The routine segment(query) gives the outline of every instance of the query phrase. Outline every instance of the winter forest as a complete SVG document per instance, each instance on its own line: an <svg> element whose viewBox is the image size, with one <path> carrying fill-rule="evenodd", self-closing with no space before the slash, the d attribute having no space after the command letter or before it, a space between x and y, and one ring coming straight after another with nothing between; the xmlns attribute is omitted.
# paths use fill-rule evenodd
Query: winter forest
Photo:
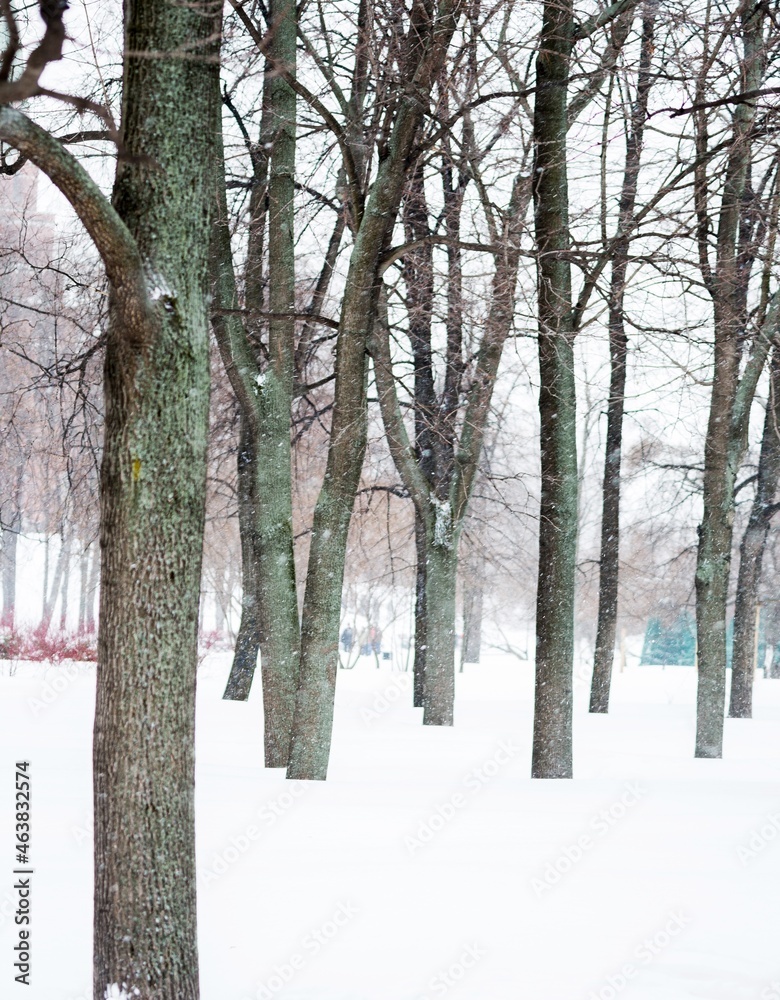
<svg viewBox="0 0 780 1000"><path fill-rule="evenodd" d="M97 0L0 1L0 995L48 1000L580 1000L780 1000L777 911L780 852L780 434L780 12L774 0Z"/></svg>

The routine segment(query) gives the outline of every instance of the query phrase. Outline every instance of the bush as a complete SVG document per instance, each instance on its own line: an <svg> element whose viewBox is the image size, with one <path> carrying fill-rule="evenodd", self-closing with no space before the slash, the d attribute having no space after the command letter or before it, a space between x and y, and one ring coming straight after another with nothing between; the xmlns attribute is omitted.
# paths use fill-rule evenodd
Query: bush
<svg viewBox="0 0 780 1000"><path fill-rule="evenodd" d="M48 661L56 663L63 660L92 661L97 660L96 641L94 634L81 635L65 632L49 632L39 625L36 629L5 629L0 632L0 659L24 660L37 662Z"/></svg>

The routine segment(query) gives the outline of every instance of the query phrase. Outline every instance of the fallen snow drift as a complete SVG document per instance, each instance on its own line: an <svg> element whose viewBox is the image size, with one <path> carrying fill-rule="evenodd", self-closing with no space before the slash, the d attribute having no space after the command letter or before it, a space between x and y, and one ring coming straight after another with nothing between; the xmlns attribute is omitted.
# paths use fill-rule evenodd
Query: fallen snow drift
<svg viewBox="0 0 780 1000"><path fill-rule="evenodd" d="M422 728L420 710L412 709L410 677L367 659L340 673L332 761L327 783L286 783L281 772L263 770L260 686L245 704L220 700L230 657L220 653L207 658L199 673L197 816L202 998L208 1000L412 1000L448 996L455 1000L656 1000L780 1000L777 914L780 882L780 681L757 680L755 720L727 720L724 761L692 760L696 672L689 668L632 667L616 676L611 714L588 716L586 682L578 681L575 732L575 781L530 781L532 665L494 655L459 675L455 728ZM34 868L31 932L31 1000L91 998L91 737L95 671L89 666L4 665L0 682L0 821L5 832L0 869L0 948L4 996L23 992L13 981L12 771L15 760L30 759L33 785L31 858Z"/></svg>

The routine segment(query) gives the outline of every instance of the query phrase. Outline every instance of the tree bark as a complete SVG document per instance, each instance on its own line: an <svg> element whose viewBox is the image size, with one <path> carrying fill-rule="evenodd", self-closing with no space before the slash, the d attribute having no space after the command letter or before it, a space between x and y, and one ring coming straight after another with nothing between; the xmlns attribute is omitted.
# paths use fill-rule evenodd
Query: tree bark
<svg viewBox="0 0 780 1000"><path fill-rule="evenodd" d="M427 725L452 726L454 710L455 602L457 567L457 536L453 537L451 529L440 532L439 537L428 538L426 548L426 663L423 723Z"/></svg>
<svg viewBox="0 0 780 1000"><path fill-rule="evenodd" d="M718 229L716 270L709 288L713 299L715 336L712 392L704 455L703 510L697 555L696 584L697 655L698 669L697 718L695 757L716 759L722 756L726 675L726 615L733 528L734 481L744 451L751 403L756 383L767 354L768 340L760 335L748 368L740 379L743 335L747 324L746 298L750 269L743 257L740 239L744 229L744 196L749 184L751 156L750 134L756 115L756 105L744 103L734 111L732 144L728 158ZM742 81L745 90L757 89L764 77L763 7L743 9L741 24L743 48Z"/></svg>
<svg viewBox="0 0 780 1000"><path fill-rule="evenodd" d="M3 608L0 624L13 630L15 623L16 585L18 540L22 525L21 501L24 466L20 466L17 472L15 488L11 497L10 512L3 510L6 520L2 527L2 548L0 552L0 565L2 569L2 588Z"/></svg>
<svg viewBox="0 0 780 1000"><path fill-rule="evenodd" d="M231 252L224 181L224 157L220 161L219 216L213 234L213 268L215 291L214 331L241 412L242 440L238 461L239 509L243 575L242 617L225 698L243 700L248 696L260 648L263 687L265 766L287 766L299 665L300 636L293 542L290 426L292 409L295 326L294 190L295 170L296 96L285 74L296 75L296 8L289 0L275 0L268 12L273 25L264 88L260 147L271 152L261 163L256 162L248 256L246 301L250 314L262 312L264 231L268 221L269 363L263 367L252 343L261 333L261 320L250 318L246 324L230 312L239 306Z"/></svg>
<svg viewBox="0 0 780 1000"><path fill-rule="evenodd" d="M480 557L472 562L469 567L469 578L464 582L463 613L464 621L463 652L462 663L480 663L484 596L484 558Z"/></svg>
<svg viewBox="0 0 780 1000"><path fill-rule="evenodd" d="M606 451L603 483L598 618L590 702L590 712L603 713L608 711L615 645L618 603L622 436L624 415L628 340L625 332L624 299L630 242L627 236L620 237L629 225L634 212L649 95L653 80L651 69L657 6L653 0L645 7L636 98L632 110L618 220L618 239L615 245L610 284L608 325L610 353L610 384L607 411Z"/></svg>
<svg viewBox="0 0 780 1000"><path fill-rule="evenodd" d="M248 430L248 422L242 415L237 463L237 487L239 532L242 561L242 594L241 617L230 674L223 697L229 700L245 701L249 697L260 648L260 616L261 612L257 574L260 568L260 558L256 548L256 461L251 434Z"/></svg>
<svg viewBox="0 0 780 1000"><path fill-rule="evenodd" d="M112 284L105 366L105 432L101 482L102 578L93 761L95 818L94 996L103 998L109 988L143 1000L197 1000L199 994L196 922L194 830L194 734L198 615L204 511L209 384L207 313L208 249L219 108L215 103L220 18L214 9L153 0L126 6L122 136L124 155L118 166L113 202L139 252L148 294L145 316L127 311Z"/></svg>
<svg viewBox="0 0 780 1000"><path fill-rule="evenodd" d="M288 774L289 778L325 780L330 749L338 654L341 597L348 530L366 448L367 432L367 351L369 337L373 330L381 283L379 270L398 212L410 164L409 160L423 115L421 95L428 94L441 71L460 12L459 0L443 0L433 13L415 4L405 45L404 63L414 87L400 94L389 137L363 210L356 222L355 241L348 272L337 340L334 403L325 477L315 509L303 610L301 669Z"/></svg>
<svg viewBox="0 0 780 1000"><path fill-rule="evenodd" d="M567 87L574 26L572 0L545 2L536 76L536 97L534 113L536 152L533 187L537 249L540 394L541 489L536 634L536 669L532 776L536 778L568 778L572 776L572 689L574 618L574 584L577 526L576 401L574 377L571 276L568 258L569 236L566 132L567 124Z"/></svg>
<svg viewBox="0 0 780 1000"><path fill-rule="evenodd" d="M415 535L416 557L415 594L415 618L413 684L413 706L420 708L424 706L425 660L427 648L426 574L426 552L425 523L415 508Z"/></svg>
<svg viewBox="0 0 780 1000"><path fill-rule="evenodd" d="M741 542L734 620L731 686L729 716L735 718L751 718L754 674L755 670L756 613L763 555L774 507L773 502L780 476L780 352L775 345L770 365L770 393L767 403L759 462L756 490L747 527Z"/></svg>
<svg viewBox="0 0 780 1000"><path fill-rule="evenodd" d="M258 412L254 423L257 484L257 549L260 560L257 572L260 601L260 641L264 707L266 767L287 767L299 670L300 636L293 541L290 427L293 397L293 367L295 347L295 292L294 197L296 130L296 94L284 76L272 68L265 82L269 88L268 109L272 131L268 194L268 260L270 321L269 326L269 363L257 388ZM273 66L282 66L294 77L296 65L297 17L295 0L272 0L269 10L273 34L269 50Z"/></svg>
<svg viewBox="0 0 780 1000"><path fill-rule="evenodd" d="M60 590L60 599L61 599L59 628L62 633L66 630L69 603L70 567L71 560L70 557L70 535L67 540L63 539L63 565L62 582Z"/></svg>

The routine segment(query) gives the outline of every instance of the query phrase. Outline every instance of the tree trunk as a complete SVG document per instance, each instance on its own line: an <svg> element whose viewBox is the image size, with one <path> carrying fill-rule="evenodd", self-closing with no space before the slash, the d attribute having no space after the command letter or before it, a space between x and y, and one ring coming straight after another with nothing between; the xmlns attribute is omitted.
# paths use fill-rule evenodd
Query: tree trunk
<svg viewBox="0 0 780 1000"><path fill-rule="evenodd" d="M415 580L415 614L413 707L424 707L425 662L427 643L426 580L426 530L424 521L415 508L416 575Z"/></svg>
<svg viewBox="0 0 780 1000"><path fill-rule="evenodd" d="M755 104L740 104L734 113L732 144L728 159L718 227L716 271L710 289L714 304L714 374L704 456L703 510L697 555L696 584L697 659L698 667L696 758L718 758L722 756L726 678L726 618L731 552L735 477L744 452L750 406L757 379L756 363L760 358L762 369L766 353L765 340L759 342L750 363L753 367L739 378L743 338L747 320L746 299L750 268L743 258L741 240L744 218L744 196L749 183L751 152L749 134L756 116ZM764 77L763 8L744 8L741 19L743 48L742 74L745 91L759 88Z"/></svg>
<svg viewBox="0 0 780 1000"><path fill-rule="evenodd" d="M618 601L622 437L625 396L628 341L625 332L624 302L626 277L630 244L626 236L616 242L612 264L609 303L610 384L607 411L607 428L602 507L598 617L590 702L590 712L605 714L608 710L615 645ZM649 3L644 16L636 101L632 108L630 133L627 138L626 158L618 221L618 236L627 229L634 212L649 94L653 79L651 72L657 4Z"/></svg>
<svg viewBox="0 0 780 1000"><path fill-rule="evenodd" d="M288 778L325 780L330 749L338 656L341 598L348 531L367 441L367 347L374 325L381 284L379 267L397 216L423 111L420 94L429 92L440 72L460 13L459 4L442 0L434 14L420 6L413 8L412 24L405 42L404 61L416 84L415 95L400 94L393 124L364 207L358 219L342 305L336 351L334 403L325 477L315 509L303 610L300 684L297 693Z"/></svg>
<svg viewBox="0 0 780 1000"><path fill-rule="evenodd" d="M295 259L294 232L296 120L296 94L284 77L272 67L266 85L270 87L268 109L273 129L268 191L268 260L270 321L269 326L269 363L257 395L260 406L255 428L258 434L255 442L259 523L257 547L262 560L257 573L260 592L261 661L264 705L266 767L287 767L299 671L300 637L293 540L290 427L293 397L293 371L295 347ZM270 54L275 64L296 75L297 12L294 0L271 0L269 12L273 27Z"/></svg>
<svg viewBox="0 0 780 1000"><path fill-rule="evenodd" d="M95 630L95 599L99 584L100 560L99 552L93 552L89 574L86 599L86 607L85 620L86 630L88 634L93 634Z"/></svg>
<svg viewBox="0 0 780 1000"><path fill-rule="evenodd" d="M67 557L67 547L64 524L60 531L60 547L55 568L54 575L48 594L44 593L44 608L41 628L44 634L48 632L58 597L60 593L63 573Z"/></svg>
<svg viewBox="0 0 780 1000"><path fill-rule="evenodd" d="M287 766L299 667L300 635L293 544L290 426L293 397L293 372L295 345L294 183L295 179L296 95L280 68L295 77L297 20L295 4L288 0L274 0L268 13L273 27L266 70L261 147L271 149L268 158L267 208L261 191L255 190L253 224L247 267L247 304L250 310L262 311L263 227L268 220L269 362L262 370L256 356L249 367L226 360L242 413L245 461L238 475L254 478L251 486L241 487L239 526L242 538L242 559L253 558L257 565L245 572L241 624L225 698L247 698L256 664L259 639L263 686L265 762L270 768ZM232 289L220 290L221 297L236 299L224 195L220 193L222 217L217 226L224 231L216 236L223 281L232 281ZM243 325L234 320L235 334L248 340L241 348L243 358L252 351ZM223 359L232 349L215 324ZM259 334L260 320L250 318L250 323Z"/></svg>
<svg viewBox="0 0 780 1000"><path fill-rule="evenodd" d="M79 558L79 596L78 619L77 631L78 635L84 634L86 627L86 620L87 598L89 574L90 562L90 550L89 545L82 548Z"/></svg>
<svg viewBox="0 0 780 1000"><path fill-rule="evenodd" d="M3 601L3 611L0 623L7 628L13 628L16 615L16 555L19 542L19 534L22 529L22 511L21 507L22 493L22 480L23 466L17 475L16 486L13 499L14 505L7 523L3 525L2 551L0 551L0 563L2 565Z"/></svg>
<svg viewBox="0 0 780 1000"><path fill-rule="evenodd" d="M773 510L773 502L780 475L780 351L775 346L770 366L771 379L764 424L756 489L749 520L741 544L734 619L731 687L729 716L735 718L751 718L754 675L758 593L763 555Z"/></svg>
<svg viewBox="0 0 780 1000"><path fill-rule="evenodd" d="M124 154L118 166L113 202L137 246L147 275L149 312L143 316L121 308L121 297L113 286L105 364L105 434L101 481L102 576L94 746L95 864L94 883L94 996L121 991L140 1000L197 1000L199 994L196 922L194 827L194 734L198 615L204 511L209 384L207 302L209 237L219 105L215 103L220 16L194 5L172 5L165 0L126 5L122 140Z"/></svg>
<svg viewBox="0 0 780 1000"><path fill-rule="evenodd" d="M67 626L68 606L68 596L70 580L70 536L67 543L63 542L63 558L64 562L61 588L60 592L61 596L60 619L60 631L64 632Z"/></svg>
<svg viewBox="0 0 780 1000"><path fill-rule="evenodd" d="M569 246L566 144L568 75L574 25L571 0L558 0L544 4L543 24L536 70L534 199L537 248L540 392L541 491L536 632L536 669L532 776L538 778L568 778L572 776L572 687L574 623L574 585L577 527L576 399L574 377L572 308L570 264L566 256Z"/></svg>
<svg viewBox="0 0 780 1000"><path fill-rule="evenodd" d="M260 647L260 606L257 576L260 565L259 554L256 550L256 508L257 502L255 493L256 473L256 458L253 448L252 437L248 430L248 421L242 415L237 466L237 482L239 533L242 559L242 594L241 617L230 674L223 697L229 700L245 701L249 697Z"/></svg>
<svg viewBox="0 0 780 1000"><path fill-rule="evenodd" d="M479 560L480 565L473 576L469 574L469 579L464 582L464 593L463 602L464 610L463 663L480 663L483 613L484 591L483 560ZM474 568L475 564L471 563L470 569Z"/></svg>
<svg viewBox="0 0 780 1000"><path fill-rule="evenodd" d="M424 711L423 722L427 725L452 726L454 710L455 606L457 563L457 537L452 539L449 528L440 539L428 539L426 558L426 646L424 695L423 702Z"/></svg>

